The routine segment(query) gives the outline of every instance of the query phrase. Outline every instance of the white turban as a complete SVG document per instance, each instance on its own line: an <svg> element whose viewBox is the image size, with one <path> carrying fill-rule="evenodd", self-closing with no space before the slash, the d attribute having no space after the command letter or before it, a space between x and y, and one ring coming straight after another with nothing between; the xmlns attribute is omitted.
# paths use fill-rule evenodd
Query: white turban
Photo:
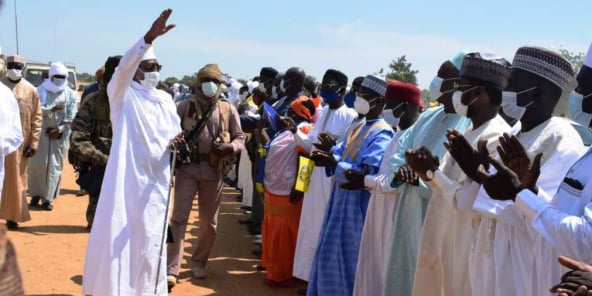
<svg viewBox="0 0 592 296"><path fill-rule="evenodd" d="M155 51L154 50L153 46L150 46L146 51L143 56L142 61L147 60L156 59Z"/></svg>
<svg viewBox="0 0 592 296"><path fill-rule="evenodd" d="M59 62L55 62L50 65L49 73L48 77L50 78L57 75L62 75L68 78L68 70L65 66L65 65Z"/></svg>
<svg viewBox="0 0 592 296"><path fill-rule="evenodd" d="M239 92L243 85L235 80L230 86L229 93L229 97L228 99L230 103L235 104L233 103L239 99Z"/></svg>

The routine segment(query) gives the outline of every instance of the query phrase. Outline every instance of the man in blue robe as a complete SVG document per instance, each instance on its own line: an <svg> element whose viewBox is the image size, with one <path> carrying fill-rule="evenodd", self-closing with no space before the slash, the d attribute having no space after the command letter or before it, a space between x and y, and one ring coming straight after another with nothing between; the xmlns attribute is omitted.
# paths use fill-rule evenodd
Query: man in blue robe
<svg viewBox="0 0 592 296"><path fill-rule="evenodd" d="M385 150L394 135L392 128L382 117L385 102L384 98L387 86L386 81L374 76L367 76L364 80L354 103L354 108L357 113L365 116L365 123L354 128L347 134L345 138L329 151L316 151L311 155L317 166L325 166L334 176L334 184L330 200L327 207L316 253L311 272L307 295L352 295L358 258L361 237L370 195L369 191L364 188L364 176L378 172Z"/></svg>

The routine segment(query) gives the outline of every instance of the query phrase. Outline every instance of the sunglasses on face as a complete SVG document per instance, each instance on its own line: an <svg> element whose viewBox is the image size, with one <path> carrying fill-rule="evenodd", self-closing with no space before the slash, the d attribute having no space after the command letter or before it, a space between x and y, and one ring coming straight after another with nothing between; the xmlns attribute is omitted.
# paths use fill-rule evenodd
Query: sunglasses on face
<svg viewBox="0 0 592 296"><path fill-rule="evenodd" d="M158 72L162 69L162 65L155 63L154 64L150 64L145 66L142 66L140 67L143 72Z"/></svg>
<svg viewBox="0 0 592 296"><path fill-rule="evenodd" d="M20 63L17 63L11 62L7 64L7 69L11 69L22 70L24 69L24 65Z"/></svg>

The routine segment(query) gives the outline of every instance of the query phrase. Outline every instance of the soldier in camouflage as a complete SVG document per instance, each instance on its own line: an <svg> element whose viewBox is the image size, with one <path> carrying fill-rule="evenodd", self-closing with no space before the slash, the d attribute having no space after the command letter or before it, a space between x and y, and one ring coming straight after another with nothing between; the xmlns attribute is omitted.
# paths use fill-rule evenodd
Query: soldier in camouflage
<svg viewBox="0 0 592 296"><path fill-rule="evenodd" d="M110 118L109 100L107 94L106 87L114 73L115 69L119 63L121 56L108 57L105 66L105 73L101 82L99 91L89 94L80 107L72 125L72 132L70 140L70 149L69 153L72 164L80 175L77 182L81 187L89 193L89 201L86 213L86 218L88 223L87 227L89 231L92 226L99 197L112 140L112 126Z"/></svg>

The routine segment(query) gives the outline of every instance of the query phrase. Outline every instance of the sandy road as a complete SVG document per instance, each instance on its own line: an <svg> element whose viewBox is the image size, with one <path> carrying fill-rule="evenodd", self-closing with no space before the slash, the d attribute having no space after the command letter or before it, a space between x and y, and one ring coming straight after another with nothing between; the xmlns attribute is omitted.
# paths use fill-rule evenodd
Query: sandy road
<svg viewBox="0 0 592 296"><path fill-rule="evenodd" d="M59 198L54 204L54 210L50 212L38 210L31 210L32 221L22 223L19 231L8 233L15 245L27 295L81 295L81 286L85 252L88 236L86 229L85 211L88 200L87 196L77 197L74 194L78 187L75 183L74 173L70 165L66 164ZM302 285L288 289L273 289L262 284L263 275L254 268L260 263L251 253L254 246L252 243L253 239L242 225L237 224L237 220L246 218L235 199L237 192L230 188L225 188L222 205L219 216L218 237L212 253L212 258L208 265L208 278L203 280L192 279L189 265L185 261L180 274L180 282L173 290L171 295L296 295L298 290ZM195 202L186 236L185 249L185 258L190 257L191 247L196 243L197 211L197 202Z"/></svg>

